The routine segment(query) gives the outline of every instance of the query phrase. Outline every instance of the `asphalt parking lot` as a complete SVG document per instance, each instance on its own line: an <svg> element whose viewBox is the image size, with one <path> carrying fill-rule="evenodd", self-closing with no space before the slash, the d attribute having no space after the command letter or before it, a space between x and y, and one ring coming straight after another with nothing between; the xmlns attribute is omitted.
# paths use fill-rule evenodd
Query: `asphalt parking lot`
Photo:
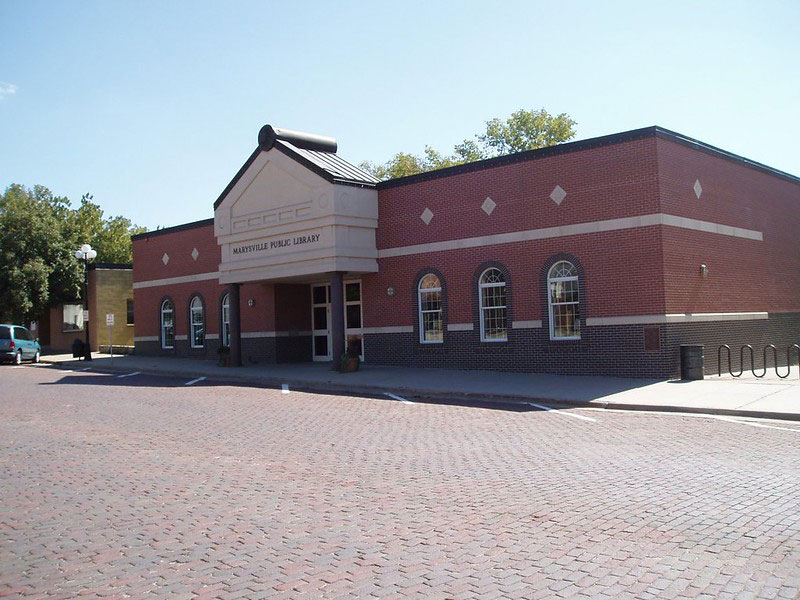
<svg viewBox="0 0 800 600"><path fill-rule="evenodd" d="M42 365L0 368L0 596L72 598L76 597L363 598L604 598L796 598L800 590L800 423L711 416L583 410L550 410L546 405L464 405L412 401L401 396L357 397L305 393L287 388L239 387L204 379L62 370Z"/></svg>

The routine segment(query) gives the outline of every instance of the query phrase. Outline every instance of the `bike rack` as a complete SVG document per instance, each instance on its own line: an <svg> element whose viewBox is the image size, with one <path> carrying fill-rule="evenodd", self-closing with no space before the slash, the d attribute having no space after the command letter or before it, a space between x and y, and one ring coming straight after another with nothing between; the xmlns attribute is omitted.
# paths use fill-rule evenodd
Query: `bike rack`
<svg viewBox="0 0 800 600"><path fill-rule="evenodd" d="M781 379L786 378L790 375L791 369L791 354L793 350L796 351L798 360L798 366L800 369L800 345L796 344L793 344L787 348L787 372L785 376L781 376L777 371L777 364L776 367L776 373Z"/></svg>
<svg viewBox="0 0 800 600"><path fill-rule="evenodd" d="M763 352L763 372L758 374L754 365L754 350L752 346L747 344L740 348L740 370L738 374L733 372L732 368L731 353L730 345L725 344L718 347L718 376L721 376L722 368L722 351L725 350L728 364L728 371L732 377L737 378L741 376L745 369L744 357L745 349L749 350L750 362L750 369L754 377L759 378L763 378L766 374L768 370L767 355L769 349L772 349L774 369L777 376L782 379L789 377L791 370L791 358L794 351L797 355L799 366L800 364L800 345L796 344L790 345L787 349L787 372L782 376L778 370L777 357L777 349L772 343L765 346Z"/></svg>
<svg viewBox="0 0 800 600"><path fill-rule="evenodd" d="M741 354L740 363L741 369L738 374L734 374L732 370L731 351L730 346L726 344L718 347L718 376L721 376L721 367L722 363L721 356L722 350L725 349L727 356L728 366L728 370L731 376L737 378L741 376L744 370L743 355L744 347L741 348Z"/></svg>

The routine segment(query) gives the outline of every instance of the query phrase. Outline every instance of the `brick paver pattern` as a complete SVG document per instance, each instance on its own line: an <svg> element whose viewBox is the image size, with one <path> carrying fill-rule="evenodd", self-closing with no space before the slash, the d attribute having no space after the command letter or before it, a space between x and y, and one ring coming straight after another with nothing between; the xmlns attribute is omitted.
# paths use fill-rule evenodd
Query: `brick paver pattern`
<svg viewBox="0 0 800 600"><path fill-rule="evenodd" d="M500 410L223 386L183 387L185 381L10 367L0 370L0 596L71 598L75 597L320 598L796 598L800 582L800 432L688 416L582 411L593 423L554 412Z"/></svg>

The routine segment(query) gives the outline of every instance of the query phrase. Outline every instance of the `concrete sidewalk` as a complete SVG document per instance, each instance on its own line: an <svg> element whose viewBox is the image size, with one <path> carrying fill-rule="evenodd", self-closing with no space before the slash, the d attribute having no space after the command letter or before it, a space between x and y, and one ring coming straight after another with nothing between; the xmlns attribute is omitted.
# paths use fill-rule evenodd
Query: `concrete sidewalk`
<svg viewBox="0 0 800 600"><path fill-rule="evenodd" d="M74 359L70 354L43 356L42 361L66 369L90 367L101 372L133 372L194 378L202 376L212 381L278 387L287 383L292 389L358 395L382 395L389 393L407 397L498 402L539 402L558 407L590 407L635 410L670 411L800 420L800 377L796 365L787 379L779 379L772 368L762 380L749 373L738 379L729 376L708 376L704 380L687 382L593 376L568 376L544 374L409 368L363 365L358 372L344 374L331 370L329 363L309 363L270 365L251 365L235 368L219 367L215 361L128 355L111 357L107 354L94 353L92 363ZM786 367L779 369L781 374L786 373Z"/></svg>

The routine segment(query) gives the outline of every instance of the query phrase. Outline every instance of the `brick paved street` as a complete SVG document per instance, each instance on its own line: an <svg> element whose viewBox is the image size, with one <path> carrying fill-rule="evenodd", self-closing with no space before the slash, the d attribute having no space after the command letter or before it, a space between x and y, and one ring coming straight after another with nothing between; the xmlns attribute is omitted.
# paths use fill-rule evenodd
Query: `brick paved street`
<svg viewBox="0 0 800 600"><path fill-rule="evenodd" d="M29 366L0 368L0 597L74 597L323 598L674 598L796 598L800 592L800 423L603 411L492 410L487 408L320 395L198 383L187 388L186 379L107 375Z"/></svg>

